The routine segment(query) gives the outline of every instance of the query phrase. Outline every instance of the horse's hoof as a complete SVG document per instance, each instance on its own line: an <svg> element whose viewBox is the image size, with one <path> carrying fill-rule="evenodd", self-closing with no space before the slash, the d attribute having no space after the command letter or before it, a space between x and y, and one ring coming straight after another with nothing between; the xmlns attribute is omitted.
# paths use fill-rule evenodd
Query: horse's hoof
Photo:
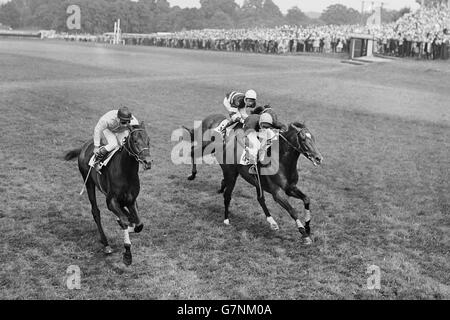
<svg viewBox="0 0 450 320"><path fill-rule="evenodd" d="M144 225L142 224L139 225L134 228L134 232L136 233L140 233L143 229Z"/></svg>
<svg viewBox="0 0 450 320"><path fill-rule="evenodd" d="M275 220L271 216L267 218L267 222L269 223L272 230L277 231L279 230L279 227Z"/></svg>
<svg viewBox="0 0 450 320"><path fill-rule="evenodd" d="M274 231L279 231L279 226L276 224L270 224L271 229Z"/></svg>
<svg viewBox="0 0 450 320"><path fill-rule="evenodd" d="M312 245L313 242L311 238L309 236L304 238L303 239L303 244L307 246Z"/></svg>
<svg viewBox="0 0 450 320"><path fill-rule="evenodd" d="M191 181L195 179L197 177L194 175L190 175L188 178L189 181Z"/></svg>
<svg viewBox="0 0 450 320"><path fill-rule="evenodd" d="M105 246L103 252L108 255L113 253L113 251L111 247L109 246Z"/></svg>
<svg viewBox="0 0 450 320"><path fill-rule="evenodd" d="M224 220L224 224L228 226L230 225L230 223L229 219L225 219L227 220Z"/></svg>

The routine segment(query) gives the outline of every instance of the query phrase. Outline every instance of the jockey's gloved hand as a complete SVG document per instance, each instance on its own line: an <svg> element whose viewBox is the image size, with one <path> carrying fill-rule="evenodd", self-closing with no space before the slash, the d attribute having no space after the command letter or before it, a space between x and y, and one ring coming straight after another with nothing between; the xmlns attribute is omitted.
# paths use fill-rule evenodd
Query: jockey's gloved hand
<svg viewBox="0 0 450 320"><path fill-rule="evenodd" d="M93 151L96 156L99 154L100 147L94 146L94 151Z"/></svg>
<svg viewBox="0 0 450 320"><path fill-rule="evenodd" d="M237 114L235 114L231 116L231 121L234 122L238 121L240 120L240 116Z"/></svg>
<svg viewBox="0 0 450 320"><path fill-rule="evenodd" d="M99 147L96 153L94 148L94 152L97 157L102 157L106 155L108 153L105 147Z"/></svg>

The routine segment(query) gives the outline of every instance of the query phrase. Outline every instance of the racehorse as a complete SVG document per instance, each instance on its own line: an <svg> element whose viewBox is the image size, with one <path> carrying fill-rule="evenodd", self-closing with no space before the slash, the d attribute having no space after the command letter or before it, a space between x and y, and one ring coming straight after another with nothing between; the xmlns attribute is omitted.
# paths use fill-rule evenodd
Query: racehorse
<svg viewBox="0 0 450 320"><path fill-rule="evenodd" d="M97 205L96 196L96 186L106 197L107 208L117 216L117 221L124 232L124 243L125 251L123 255L123 261L125 265L132 265L131 243L129 237L129 232L133 232L140 233L143 229L143 224L140 220L138 213L138 206L136 200L140 191L140 183L138 174L139 164L143 165L144 170L151 169L150 154L150 140L143 122L136 126L130 126L128 136L124 138L123 144L118 151L114 154L106 167L103 167L101 173L91 169L89 164L90 160L93 155L94 145L92 140L85 143L81 148L70 151L65 154L64 159L68 161L78 157L78 164L79 170L83 178L92 210L92 214L100 234L100 240L104 247L104 254L111 254L112 250L105 235L101 222L100 211Z"/></svg>
<svg viewBox="0 0 450 320"><path fill-rule="evenodd" d="M304 124L298 122L294 122L288 126L286 131L280 132L279 136L278 165L278 171L270 175L260 175L256 176L249 173L249 166L243 165L236 161L233 163L223 163L219 162L223 173L223 179L219 193L224 193L225 217L224 223L229 225L229 205L231 200L231 196L237 179L240 174L247 182L256 187L257 191L257 199L263 210L270 225L273 230L279 230L278 225L271 215L266 205L265 200L264 192L270 193L276 202L280 204L290 215L294 219L296 223L304 244L308 245L312 244L310 223L311 219L310 208L310 198L297 187L299 177L297 169L297 163L301 154L308 159L316 166L322 164L323 158L315 143L315 138ZM195 155L206 155L203 151L213 142L204 140L200 146L194 146L194 137L197 136L195 130L184 127L190 132L192 145L191 149L192 173L188 179L193 180L195 179L197 172L195 161ZM203 132L216 128L226 117L220 114L216 114L207 117L203 120L201 128ZM305 210L304 224L300 221L298 211L289 204L288 197L294 197L303 201ZM254 121L253 117L257 117L259 115L250 115L245 121L244 126L249 121ZM224 143L224 150L230 150Z"/></svg>

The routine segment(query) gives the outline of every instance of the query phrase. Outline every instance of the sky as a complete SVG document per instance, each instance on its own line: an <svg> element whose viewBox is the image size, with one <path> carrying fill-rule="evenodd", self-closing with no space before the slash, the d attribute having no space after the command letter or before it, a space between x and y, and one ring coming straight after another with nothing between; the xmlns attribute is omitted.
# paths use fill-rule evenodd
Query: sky
<svg viewBox="0 0 450 320"><path fill-rule="evenodd" d="M283 13L294 6L298 6L303 12L321 12L330 5L338 3L355 9L360 11L362 7L362 0L273 0L276 5L280 8ZM384 4L383 7L392 10L397 10L405 7L409 7L415 9L419 7L415 0L383 0ZM182 8L187 7L200 7L199 0L168 0L172 6L177 5ZM371 4L371 0L366 0L365 4L367 11ZM236 0L235 2L242 6L243 0ZM375 5L382 1L375 1Z"/></svg>
<svg viewBox="0 0 450 320"><path fill-rule="evenodd" d="M286 13L288 9L294 6L298 6L303 12L322 12L327 7L332 4L340 3L348 7L351 7L359 11L361 10L361 6L362 0L272 0L276 3L283 13ZM383 0L385 9L397 10L406 6L415 9L419 6L415 0ZM190 7L200 7L200 3L199 0L168 0L171 6L179 5L181 8ZM365 2L368 10L371 2L371 0L366 0ZM237 3L242 6L243 0L234 0ZM1 4L10 0L0 0Z"/></svg>

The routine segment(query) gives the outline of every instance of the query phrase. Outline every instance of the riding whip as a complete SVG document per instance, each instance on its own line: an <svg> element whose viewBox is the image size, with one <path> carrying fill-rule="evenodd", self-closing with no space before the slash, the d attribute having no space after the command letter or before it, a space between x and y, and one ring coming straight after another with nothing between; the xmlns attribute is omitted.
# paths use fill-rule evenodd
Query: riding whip
<svg viewBox="0 0 450 320"><path fill-rule="evenodd" d="M91 171L93 167L91 165L90 168L88 172L87 176L84 182L83 187L80 193L80 196L82 196L84 192L86 187L87 181L89 178Z"/></svg>

